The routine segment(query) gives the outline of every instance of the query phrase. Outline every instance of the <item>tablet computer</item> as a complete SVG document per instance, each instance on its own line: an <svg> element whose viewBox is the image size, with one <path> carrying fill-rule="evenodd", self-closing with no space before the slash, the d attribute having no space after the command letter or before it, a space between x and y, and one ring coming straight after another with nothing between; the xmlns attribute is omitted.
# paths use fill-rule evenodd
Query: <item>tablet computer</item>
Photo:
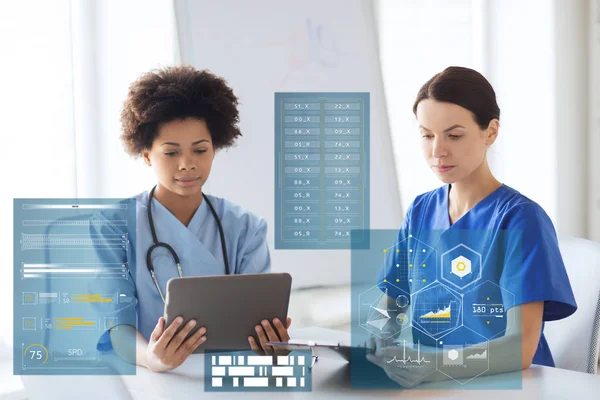
<svg viewBox="0 0 600 400"><path fill-rule="evenodd" d="M266 273L264 274L251 274L173 278L168 281L164 315L168 327L177 316L182 316L185 322L195 318L197 323L190 335L202 326L207 328L207 341L197 348L195 354L207 350L249 350L248 336L256 336L255 326L260 324L263 319L272 321L275 317L286 323L292 279L288 273Z"/></svg>

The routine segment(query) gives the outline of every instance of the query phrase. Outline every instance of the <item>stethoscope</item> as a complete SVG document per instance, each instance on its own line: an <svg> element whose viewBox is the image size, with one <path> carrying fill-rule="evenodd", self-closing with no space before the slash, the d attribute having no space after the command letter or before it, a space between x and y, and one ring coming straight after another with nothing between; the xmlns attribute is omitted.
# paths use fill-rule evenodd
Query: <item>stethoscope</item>
<svg viewBox="0 0 600 400"><path fill-rule="evenodd" d="M180 263L180 259L174 249L168 244L163 242L159 242L155 230L151 209L152 200L156 185L149 193L147 209L147 215L151 232L153 239L153 245L147 250L147 267L151 275L153 281L164 303L167 302L166 301L155 274L154 268L151 257L153 250L159 247L163 247L170 253L174 260L178 271L179 277L184 277ZM203 193L203 197L210 209L213 216L217 223L220 236L226 276L230 274L230 270L229 265L225 240L224 231L220 220L213 206L205 194Z"/></svg>

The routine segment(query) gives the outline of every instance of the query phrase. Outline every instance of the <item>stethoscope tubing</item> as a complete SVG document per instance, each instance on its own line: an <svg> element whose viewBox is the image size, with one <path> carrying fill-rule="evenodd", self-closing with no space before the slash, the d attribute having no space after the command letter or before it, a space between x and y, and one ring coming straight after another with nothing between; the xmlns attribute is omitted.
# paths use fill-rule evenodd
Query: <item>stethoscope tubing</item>
<svg viewBox="0 0 600 400"><path fill-rule="evenodd" d="M165 248L172 256L178 271L179 278L183 277L183 272L179 258L175 250L169 244L159 241L156 232L152 215L151 206L154 193L156 186L152 188L149 194L147 208L147 215L151 233L153 239L153 243L148 250L146 256L146 263L148 270L160 296L165 304L166 300L160 287L154 270L154 266L152 262L152 251L160 247ZM203 198L209 207L211 212L217 223L220 237L226 275L231 274L228 258L224 232L222 224L212 204L203 192Z"/></svg>

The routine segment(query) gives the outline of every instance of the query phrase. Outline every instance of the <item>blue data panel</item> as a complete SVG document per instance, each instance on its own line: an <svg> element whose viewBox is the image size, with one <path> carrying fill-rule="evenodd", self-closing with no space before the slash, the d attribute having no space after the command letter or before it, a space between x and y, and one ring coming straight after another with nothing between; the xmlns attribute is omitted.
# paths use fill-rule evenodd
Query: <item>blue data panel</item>
<svg viewBox="0 0 600 400"><path fill-rule="evenodd" d="M351 229L369 229L369 140L370 110L369 93L275 93L275 189L276 202L275 249L350 249L366 245L360 237L349 233Z"/></svg>
<svg viewBox="0 0 600 400"><path fill-rule="evenodd" d="M434 380L442 373L446 378L446 382L435 382L439 389L461 389L514 390L522 388L522 375L518 373L510 374L504 379L480 379L485 373L507 363L520 363L522 358L519 319L507 311L516 300L524 297L522 284L511 282L509 288L501 287L500 271L509 263L517 270L529 255L522 255L521 232L508 230L493 234L485 230L433 230L421 229L417 232L402 230L352 230L351 235L369 236L370 245L351 252L351 344L358 347L371 337L382 340L384 345L368 360L355 350L350 364L351 388L356 389L431 389L417 384ZM504 337L510 328L515 341L507 341L499 350L490 345L491 341Z"/></svg>
<svg viewBox="0 0 600 400"><path fill-rule="evenodd" d="M136 241L135 199L14 199L14 373L21 375L86 375L135 374L135 366L114 358L109 364L101 345L109 330L117 330L123 325L136 326L134 267L136 258L131 246ZM135 339L132 335L124 344L135 349Z"/></svg>

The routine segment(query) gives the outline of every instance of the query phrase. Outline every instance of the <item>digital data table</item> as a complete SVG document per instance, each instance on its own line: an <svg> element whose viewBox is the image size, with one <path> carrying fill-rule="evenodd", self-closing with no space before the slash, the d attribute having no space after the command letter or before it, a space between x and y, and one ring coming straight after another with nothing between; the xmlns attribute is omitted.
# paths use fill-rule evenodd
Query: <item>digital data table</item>
<svg viewBox="0 0 600 400"><path fill-rule="evenodd" d="M121 324L135 324L136 318L134 291L135 253L130 245L135 242L136 223L135 216L135 199L14 199L14 375L84 375L135 374L135 365L124 363L123 369L117 371L105 364L99 344L110 329L118 330ZM126 346L135 347L135 338L126 338Z"/></svg>
<svg viewBox="0 0 600 400"><path fill-rule="evenodd" d="M369 93L275 93L275 172L276 206L275 249L348 249L360 246L363 239L360 235L350 235L354 228L365 232L369 227Z"/></svg>

